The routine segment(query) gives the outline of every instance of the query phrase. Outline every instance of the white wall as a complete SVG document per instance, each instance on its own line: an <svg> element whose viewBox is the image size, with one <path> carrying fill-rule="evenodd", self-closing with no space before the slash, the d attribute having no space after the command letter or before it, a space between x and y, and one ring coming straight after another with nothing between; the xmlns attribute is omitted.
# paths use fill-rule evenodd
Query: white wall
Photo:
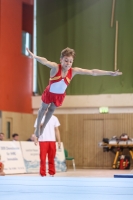
<svg viewBox="0 0 133 200"><path fill-rule="evenodd" d="M95 113L99 113L99 108L102 107L108 107L109 109L109 113L133 113L133 94L103 94L101 95L78 95L80 96L76 95L72 96L73 95L67 95L64 101L62 106L57 109L56 109L55 113L58 114L74 114L87 113L91 114ZM41 96L33 96L32 99L32 104L33 114L36 114L40 106L41 102Z"/></svg>

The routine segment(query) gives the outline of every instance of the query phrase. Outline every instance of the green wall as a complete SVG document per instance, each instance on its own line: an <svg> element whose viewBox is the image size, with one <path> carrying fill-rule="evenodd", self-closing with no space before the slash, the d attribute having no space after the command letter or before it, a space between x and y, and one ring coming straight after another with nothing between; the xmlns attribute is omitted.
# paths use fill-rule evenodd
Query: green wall
<svg viewBox="0 0 133 200"><path fill-rule="evenodd" d="M76 67L91 69L97 69L113 71L114 69L114 59L115 37L115 21L118 20L119 24L118 47L118 69L123 72L122 76L115 77L107 76L97 77L76 75L67 89L67 95L79 95L102 94L131 93L132 93L133 89L133 18L133 0L116 0L114 23L113 29L110 27L112 4L112 0L37 0L37 55L44 57L51 61L59 63L59 59L61 50L67 47L74 48L76 52L76 57L73 66ZM46 67L38 63L38 79L37 83L38 87L38 93L41 94L47 85L49 80L49 69Z"/></svg>

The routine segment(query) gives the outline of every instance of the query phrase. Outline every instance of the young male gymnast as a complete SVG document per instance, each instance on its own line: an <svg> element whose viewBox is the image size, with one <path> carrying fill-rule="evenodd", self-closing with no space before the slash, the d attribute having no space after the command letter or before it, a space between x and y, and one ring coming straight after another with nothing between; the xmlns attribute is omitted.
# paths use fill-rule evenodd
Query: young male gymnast
<svg viewBox="0 0 133 200"><path fill-rule="evenodd" d="M76 67L72 68L72 66L74 59L75 55L75 51L72 49L67 47L61 51L60 61L60 65L54 62L49 61L45 58L34 55L27 47L27 50L31 56L31 57L35 59L42 64L50 68L50 75L49 84L44 91L42 95L42 100L41 105L38 112L37 121L37 125L35 130L35 134L37 138L42 134L43 130L51 117L53 113L56 108L62 105L64 99L66 94L65 92L67 87L74 76L78 74L82 75L86 75L99 76L106 75L115 76L122 75L122 72L116 71L115 72L111 71L107 71L95 69L90 70L88 69L84 69ZM49 110L47 111L43 125L44 126L40 126L43 116L47 109Z"/></svg>

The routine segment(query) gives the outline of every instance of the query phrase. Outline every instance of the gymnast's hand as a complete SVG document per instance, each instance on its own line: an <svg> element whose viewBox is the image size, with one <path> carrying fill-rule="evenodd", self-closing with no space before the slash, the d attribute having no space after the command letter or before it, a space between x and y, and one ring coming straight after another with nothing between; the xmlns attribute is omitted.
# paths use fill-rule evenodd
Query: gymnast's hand
<svg viewBox="0 0 133 200"><path fill-rule="evenodd" d="M109 75L113 76L117 76L122 75L122 72L118 72L120 71L118 70L114 72L110 72L112 73Z"/></svg>
<svg viewBox="0 0 133 200"><path fill-rule="evenodd" d="M34 58L35 55L27 48L26 49L28 53L29 53L32 58Z"/></svg>

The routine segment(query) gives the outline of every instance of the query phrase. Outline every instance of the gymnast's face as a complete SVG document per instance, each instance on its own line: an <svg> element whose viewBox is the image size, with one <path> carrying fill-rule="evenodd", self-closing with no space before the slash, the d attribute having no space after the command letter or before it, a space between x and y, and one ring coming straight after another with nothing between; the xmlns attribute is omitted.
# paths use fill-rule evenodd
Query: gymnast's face
<svg viewBox="0 0 133 200"><path fill-rule="evenodd" d="M65 71L67 71L72 67L73 61L73 57L71 56L65 56L62 58L60 58L60 62L62 67Z"/></svg>

